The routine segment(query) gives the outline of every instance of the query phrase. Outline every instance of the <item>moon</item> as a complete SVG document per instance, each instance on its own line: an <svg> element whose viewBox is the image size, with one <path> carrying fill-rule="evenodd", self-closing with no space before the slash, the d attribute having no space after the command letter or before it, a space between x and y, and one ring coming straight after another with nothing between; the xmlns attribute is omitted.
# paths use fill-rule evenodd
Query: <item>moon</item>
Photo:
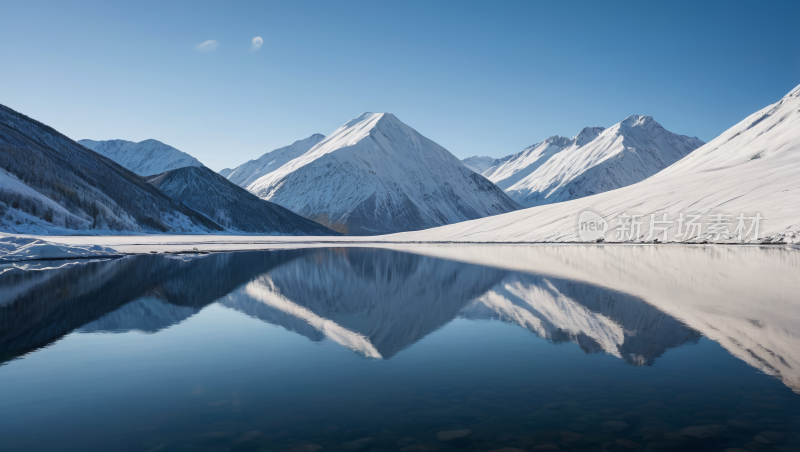
<svg viewBox="0 0 800 452"><path fill-rule="evenodd" d="M254 50L256 50L260 48L263 44L263 40L262 38L257 36L252 39L253 49Z"/></svg>

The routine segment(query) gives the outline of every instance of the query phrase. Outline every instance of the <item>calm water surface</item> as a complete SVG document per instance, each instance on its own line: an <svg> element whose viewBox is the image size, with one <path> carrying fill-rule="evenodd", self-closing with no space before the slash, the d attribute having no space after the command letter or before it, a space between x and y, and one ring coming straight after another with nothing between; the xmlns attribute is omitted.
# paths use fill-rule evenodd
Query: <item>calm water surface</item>
<svg viewBox="0 0 800 452"><path fill-rule="evenodd" d="M0 267L0 451L322 451L543 450L652 451L671 450L800 451L800 263L797 250L629 247L562 248L560 247L423 248L412 253L364 248L311 249L182 256L146 255L99 262L58 262Z"/></svg>

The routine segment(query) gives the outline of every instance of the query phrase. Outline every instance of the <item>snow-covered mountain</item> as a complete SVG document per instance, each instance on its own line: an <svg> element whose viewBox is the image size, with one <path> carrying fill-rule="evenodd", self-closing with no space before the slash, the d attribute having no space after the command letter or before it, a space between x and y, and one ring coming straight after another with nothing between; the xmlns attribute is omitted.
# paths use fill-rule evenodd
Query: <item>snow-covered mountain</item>
<svg viewBox="0 0 800 452"><path fill-rule="evenodd" d="M476 156L469 157L461 160L465 166L479 174L481 174L489 168L498 164L498 160L494 158L486 156Z"/></svg>
<svg viewBox="0 0 800 452"><path fill-rule="evenodd" d="M141 176L148 176L179 168L191 166L199 167L203 164L190 155L154 139L145 140L138 143L124 140L109 140L97 141L84 139L77 142L81 145L109 158L126 168Z"/></svg>
<svg viewBox="0 0 800 452"><path fill-rule="evenodd" d="M0 230L21 233L68 233L79 230L107 230L137 232L203 232L220 231L221 227L194 211L174 201L133 173L108 158L89 150L53 129L0 104L0 165L4 170L0 178Z"/></svg>
<svg viewBox="0 0 800 452"><path fill-rule="evenodd" d="M631 116L608 129L600 127L587 127L571 139L558 136L551 137L504 159L481 173L504 190L514 200L526 207L559 202L584 197L630 185L648 178L684 157L704 144L700 139L676 134L668 131L649 116Z"/></svg>
<svg viewBox="0 0 800 452"><path fill-rule="evenodd" d="M299 140L288 146L274 150L264 155L257 159L249 161L235 168L231 169L225 168L218 173L235 184L245 188L259 178L276 170L288 162L302 155L318 143L325 139L325 136L320 134L314 134L302 140Z"/></svg>
<svg viewBox="0 0 800 452"><path fill-rule="evenodd" d="M250 233L290 235L335 235L336 233L315 222L294 213L283 207L261 199L234 184L220 175L203 166L199 167L190 166L173 170L147 178L147 181L175 200L205 215L225 228L235 231Z"/></svg>
<svg viewBox="0 0 800 452"><path fill-rule="evenodd" d="M457 225L451 225L420 232L403 233L385 237L391 241L490 241L571 242L580 241L576 225L581 212L591 209L601 215L609 228L604 240L634 242L648 240L650 214L667 214L672 223L666 226L667 237L659 236L660 241L687 241L686 235L679 235L679 215L701 215L702 234L693 235L691 241L729 242L738 238L707 234L708 214L722 213L735 215L744 214L753 219L758 212L762 217L757 238L754 231L742 238L746 242L777 242L800 243L800 146L800 85L779 101L753 114L676 163L644 181L609 192L556 204L537 207ZM629 215L633 212L643 214L647 223L640 231L620 237L614 231L618 225L620 215ZM735 221L728 230L732 233L736 225Z"/></svg>
<svg viewBox="0 0 800 452"><path fill-rule="evenodd" d="M520 207L488 180L470 170L445 149L401 122L391 113L365 113L346 124L302 155L248 185L248 191L338 231L361 235L423 229L513 211Z"/></svg>

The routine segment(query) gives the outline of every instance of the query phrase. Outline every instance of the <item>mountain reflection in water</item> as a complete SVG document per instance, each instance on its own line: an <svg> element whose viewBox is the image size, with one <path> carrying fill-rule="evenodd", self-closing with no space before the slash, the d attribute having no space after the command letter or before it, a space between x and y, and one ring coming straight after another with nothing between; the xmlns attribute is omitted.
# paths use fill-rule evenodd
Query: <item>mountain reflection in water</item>
<svg viewBox="0 0 800 452"><path fill-rule="evenodd" d="M0 266L0 406L0 450L271 450L316 452L319 448L350 451L514 450L723 450L740 447L753 452L790 451L800 440L800 365L800 252L792 249L732 247L405 245L403 249L326 248L192 255L142 255L102 261L43 262ZM463 440L446 440L456 430ZM48 435L39 433L48 418Z"/></svg>
<svg viewBox="0 0 800 452"><path fill-rule="evenodd" d="M8 361L59 339L73 330L85 333L138 331L154 333L183 321L213 302L302 335L315 342L328 338L366 357L388 359L459 316L468 319L499 319L519 326L554 343L575 342L587 353L602 352L621 358L633 365L650 365L668 349L697 341L702 334L638 297L590 283L551 276L536 275L397 251L360 248L324 248L259 252L225 253L205 255L142 255L101 262L88 261L55 269L7 268L0 276L0 359ZM797 389L798 356L777 356L772 349L754 347L746 351L761 370L781 376L789 387ZM783 310L796 320L798 302L788 297L787 285L798 285L797 279L759 287L759 305L769 301L771 310ZM694 253L694 262L704 254L720 274L728 274L735 266L723 264L715 253ZM781 349L800 351L800 330L793 330L777 341L795 340ZM740 319L770 337L770 326L756 318ZM784 266L800 275L796 251ZM719 330L710 319L707 328ZM775 361L784 364L783 369L769 363ZM465 260L469 250L457 256ZM729 304L734 300L724 299L719 302ZM737 343L735 334L727 339Z"/></svg>

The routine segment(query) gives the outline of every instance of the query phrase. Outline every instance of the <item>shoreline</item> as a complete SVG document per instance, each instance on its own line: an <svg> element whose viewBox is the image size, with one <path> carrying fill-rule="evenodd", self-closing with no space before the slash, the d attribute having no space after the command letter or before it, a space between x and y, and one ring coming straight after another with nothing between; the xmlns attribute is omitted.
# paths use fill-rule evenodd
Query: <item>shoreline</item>
<svg viewBox="0 0 800 452"><path fill-rule="evenodd" d="M738 243L722 242L548 242L474 241L425 241L375 240L367 237L356 239L351 237L310 239L293 236L226 236L227 240L217 235L174 235L170 234L148 235L66 236L36 236L15 234L7 236L30 240L39 240L43 242L40 246L51 246L72 251L79 250L77 255L61 255L45 254L11 259L0 257L0 265L26 262L59 261L86 259L111 259L144 254L163 254L178 255L277 250L283 249L347 247L386 248L399 249L426 246L443 246L550 247L564 247L585 246L593 248L606 247L638 247L642 246L664 248L686 247L743 248L781 248L800 250L800 244L781 242ZM103 254L95 252L80 253L81 249L89 246L101 246L109 252Z"/></svg>

